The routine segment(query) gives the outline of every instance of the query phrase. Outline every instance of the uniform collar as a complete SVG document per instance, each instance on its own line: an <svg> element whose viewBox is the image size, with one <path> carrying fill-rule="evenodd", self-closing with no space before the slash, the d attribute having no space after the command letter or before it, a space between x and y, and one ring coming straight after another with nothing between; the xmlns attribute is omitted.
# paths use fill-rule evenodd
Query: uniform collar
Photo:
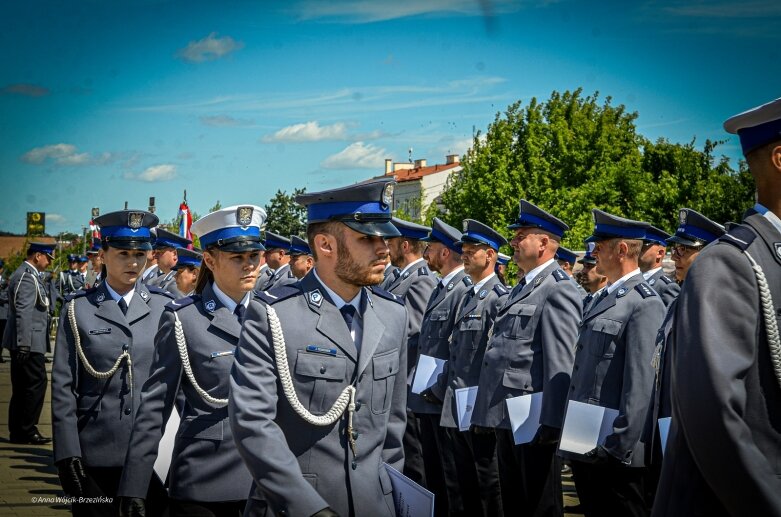
<svg viewBox="0 0 781 517"><path fill-rule="evenodd" d="M530 271L524 276L525 280L525 284L527 285L531 284L535 277L538 275L556 259L552 258L543 264L536 267Z"/></svg>
<svg viewBox="0 0 781 517"><path fill-rule="evenodd" d="M222 291L219 288L215 281L211 285L215 295L222 304L224 306L232 313L234 312L238 304L231 298ZM247 292L243 298L240 303L246 308L248 305L251 294L251 292Z"/></svg>
<svg viewBox="0 0 781 517"><path fill-rule="evenodd" d="M126 295L121 295L111 288L108 281L104 282L107 291L114 301L118 303L121 298L125 298L124 299L128 307L129 307L132 299L136 289L132 289L125 294Z"/></svg>
<svg viewBox="0 0 781 517"><path fill-rule="evenodd" d="M344 300L335 292L326 285L318 275L315 267L313 270L314 276L318 282L324 289L333 302L337 309L341 309L344 305L350 304L356 309L356 313L360 315L361 314L360 307L361 296L363 289L360 289L357 295L353 299L348 302Z"/></svg>
<svg viewBox="0 0 781 517"><path fill-rule="evenodd" d="M607 286L607 293L610 294L617 289L630 278L641 273L639 267L631 272L625 275L619 279L615 282Z"/></svg>
<svg viewBox="0 0 781 517"><path fill-rule="evenodd" d="M464 270L464 265L459 265L461 266L458 266L440 280L440 282L443 286L447 286L449 282L453 280L454 277Z"/></svg>
<svg viewBox="0 0 781 517"><path fill-rule="evenodd" d="M401 276L402 275L411 269L417 264L425 260L422 257L412 262L403 268L400 272Z"/></svg>
<svg viewBox="0 0 781 517"><path fill-rule="evenodd" d="M659 271L663 268L661 266L656 268L655 268L642 273L643 276L646 281L648 280Z"/></svg>
<svg viewBox="0 0 781 517"><path fill-rule="evenodd" d="M481 280L473 286L473 291L474 293L478 293L481 288L494 277L496 276L496 274L492 272L490 275Z"/></svg>
<svg viewBox="0 0 781 517"><path fill-rule="evenodd" d="M758 203L754 206L754 210L760 214L772 224L779 233L781 233L781 220L778 216L763 205Z"/></svg>

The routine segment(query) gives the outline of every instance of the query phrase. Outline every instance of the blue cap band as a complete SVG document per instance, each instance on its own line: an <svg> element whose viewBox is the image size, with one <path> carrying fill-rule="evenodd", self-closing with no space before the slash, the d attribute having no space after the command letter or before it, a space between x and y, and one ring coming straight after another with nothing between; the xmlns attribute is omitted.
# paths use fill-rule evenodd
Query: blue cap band
<svg viewBox="0 0 781 517"><path fill-rule="evenodd" d="M257 226L240 227L236 226L217 230L200 237L201 247L205 248L215 244L220 245L220 241L225 241L229 239L237 239L242 237L260 242L260 230Z"/></svg>
<svg viewBox="0 0 781 517"><path fill-rule="evenodd" d="M644 239L646 235L646 229L642 227L628 227L605 224L596 224L593 234L594 236L607 238L618 237L624 237L634 239Z"/></svg>
<svg viewBox="0 0 781 517"><path fill-rule="evenodd" d="M743 153L745 155L758 148L773 141L781 138L781 119L777 119L752 127L740 129L738 133L740 140Z"/></svg>
<svg viewBox="0 0 781 517"><path fill-rule="evenodd" d="M291 244L289 248L290 253L293 254L299 254L312 255L311 249L307 246L307 247Z"/></svg>
<svg viewBox="0 0 781 517"><path fill-rule="evenodd" d="M483 235L470 232L463 233L462 242L469 242L467 241L472 240L488 245L497 251L501 247L499 243ZM467 239L466 241L463 240Z"/></svg>
<svg viewBox="0 0 781 517"><path fill-rule="evenodd" d="M452 250L460 254L462 250L459 244L451 238L446 235L435 228L432 228L429 239L435 240L440 242Z"/></svg>
<svg viewBox="0 0 781 517"><path fill-rule="evenodd" d="M176 266L186 266L201 267L202 260L194 257L186 256L179 255Z"/></svg>
<svg viewBox="0 0 781 517"><path fill-rule="evenodd" d="M719 236L706 231L700 228L688 225L684 225L677 228L675 235L680 236L686 238L694 237L694 239L689 240L695 240L697 239L709 242L716 240Z"/></svg>
<svg viewBox="0 0 781 517"><path fill-rule="evenodd" d="M542 218L529 214L523 213L512 227L526 227L524 226L538 227L560 237L563 236L564 229Z"/></svg>
<svg viewBox="0 0 781 517"><path fill-rule="evenodd" d="M114 239L128 240L149 241L151 238L151 234L149 228L142 226L136 229L131 228L127 226L109 226L105 227L101 227L101 240L108 241ZM177 247L177 245L172 247Z"/></svg>
<svg viewBox="0 0 781 517"><path fill-rule="evenodd" d="M182 247L182 242L177 242L171 241L161 237L155 239L154 247L157 249L167 247L175 248Z"/></svg>
<svg viewBox="0 0 781 517"><path fill-rule="evenodd" d="M390 217L390 210L388 206L382 204L377 201L358 201L356 202L313 203L307 206L308 223L321 222L330 220L335 217L344 216L349 216L355 214L371 214L386 215Z"/></svg>

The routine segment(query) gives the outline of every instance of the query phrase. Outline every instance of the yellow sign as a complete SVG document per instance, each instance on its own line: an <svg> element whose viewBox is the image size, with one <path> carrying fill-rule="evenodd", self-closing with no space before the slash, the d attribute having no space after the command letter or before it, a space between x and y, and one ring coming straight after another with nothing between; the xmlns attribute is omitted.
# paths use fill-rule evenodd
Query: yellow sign
<svg viewBox="0 0 781 517"><path fill-rule="evenodd" d="M45 234L45 213L41 212L27 212L27 236L37 236Z"/></svg>

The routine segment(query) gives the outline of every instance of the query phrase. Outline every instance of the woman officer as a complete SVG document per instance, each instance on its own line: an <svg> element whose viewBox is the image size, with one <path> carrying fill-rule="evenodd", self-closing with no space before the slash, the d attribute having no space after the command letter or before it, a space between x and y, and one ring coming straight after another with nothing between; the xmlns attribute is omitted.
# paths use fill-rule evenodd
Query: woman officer
<svg viewBox="0 0 781 517"><path fill-rule="evenodd" d="M154 347L153 337L165 305L172 300L161 290L144 286L138 280L146 262L146 251L150 249L150 228L158 224L158 218L149 212L137 210L125 210L106 214L95 219L101 230L102 283L98 287L74 293L63 306L56 342L52 375L52 421L54 437L54 456L63 490L70 497L96 498L94 502L72 504L73 515L117 515L118 507L115 496L128 446L132 425L140 400L140 389L149 373ZM157 512L163 512L167 503L165 490L158 479L144 486L145 493Z"/></svg>
<svg viewBox="0 0 781 517"><path fill-rule="evenodd" d="M150 377L142 389L142 403L135 423L119 491L122 515L131 516L144 515L145 487L151 478L165 424L174 407L181 407L175 400L180 389L185 399L169 472L170 516L241 516L251 489L252 479L236 448L228 421L227 400L233 355L239 340L242 317L257 279L262 247L260 229L266 215L262 208L255 206L234 206L211 213L193 223L191 231L200 238L203 260L194 295L169 303L161 320Z"/></svg>

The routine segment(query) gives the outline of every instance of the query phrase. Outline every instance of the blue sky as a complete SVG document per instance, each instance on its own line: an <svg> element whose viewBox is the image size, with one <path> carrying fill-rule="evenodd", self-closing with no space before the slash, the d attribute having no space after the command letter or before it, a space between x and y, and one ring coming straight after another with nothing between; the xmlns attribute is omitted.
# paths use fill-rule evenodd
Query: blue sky
<svg viewBox="0 0 781 517"><path fill-rule="evenodd" d="M104 213L125 206L146 208L149 195L157 198L158 213L164 221L173 218L185 188L191 208L202 214L218 200L223 204L266 204L276 191L305 187L311 191L349 184L382 173L384 158L406 161L410 147L414 157L441 164L446 154L466 151L474 128L484 130L497 113L516 100L547 99L551 92L583 87L586 94L598 91L639 114L638 129L644 136L681 142L726 139L721 152L737 159L737 140L720 129L725 117L781 96L779 63L781 4L777 0L721 1L650 1L622 2L463 0L224 2L138 0L109 2L90 0L68 2L31 0L0 5L0 120L0 230L23 232L26 211L46 211L48 233L80 230L95 205Z"/></svg>

